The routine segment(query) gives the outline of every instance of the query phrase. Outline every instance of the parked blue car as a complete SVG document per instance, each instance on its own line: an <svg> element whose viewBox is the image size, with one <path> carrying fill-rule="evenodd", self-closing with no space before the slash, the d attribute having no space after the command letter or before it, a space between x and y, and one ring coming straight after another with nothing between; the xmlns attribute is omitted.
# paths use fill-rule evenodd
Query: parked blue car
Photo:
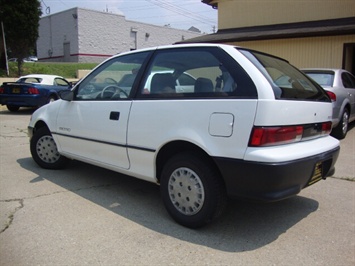
<svg viewBox="0 0 355 266"><path fill-rule="evenodd" d="M39 107L56 100L59 99L58 92L62 90L71 90L72 84L61 76L52 75L36 74L32 74L30 75L22 76L15 82L6 82L1 85L0 90L0 105L6 105L9 111L14 112L18 111L20 107Z"/></svg>

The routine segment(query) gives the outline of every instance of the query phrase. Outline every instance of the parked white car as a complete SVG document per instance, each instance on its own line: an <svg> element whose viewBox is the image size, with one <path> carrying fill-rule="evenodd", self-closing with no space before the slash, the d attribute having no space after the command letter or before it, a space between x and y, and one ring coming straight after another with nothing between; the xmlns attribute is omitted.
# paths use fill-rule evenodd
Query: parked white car
<svg viewBox="0 0 355 266"><path fill-rule="evenodd" d="M303 189L334 173L334 167L339 151L339 141L330 136L332 113L331 100L324 90L305 75L282 59L262 53L228 45L206 44L174 45L134 51L117 55L107 60L96 68L70 91L60 93L61 99L34 112L29 124L30 148L33 159L43 168L52 169L63 168L70 159L79 160L148 181L160 184L163 201L167 210L174 220L185 226L193 228L200 227L210 222L222 213L227 203L227 197L241 197L254 200L273 201L284 199L295 195ZM176 91L176 80L185 73L195 78L194 90L190 91ZM130 87L120 79L133 79ZM125 89L117 84L125 84Z"/></svg>
<svg viewBox="0 0 355 266"><path fill-rule="evenodd" d="M335 137L339 139L343 139L346 135L348 130L348 124L353 121L355 121L355 78L352 74L345 70L341 69L314 68L301 69L305 73L313 79L325 89L330 97L333 103L333 129L331 134Z"/></svg>

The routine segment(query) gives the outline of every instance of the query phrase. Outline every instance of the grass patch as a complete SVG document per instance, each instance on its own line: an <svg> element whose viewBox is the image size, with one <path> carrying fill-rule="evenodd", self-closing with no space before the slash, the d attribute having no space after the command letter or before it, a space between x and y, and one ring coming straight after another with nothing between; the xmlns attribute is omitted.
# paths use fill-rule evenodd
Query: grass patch
<svg viewBox="0 0 355 266"><path fill-rule="evenodd" d="M77 70L91 70L99 64L97 63L63 63L41 62L23 62L23 70L22 75L33 74L49 74L62 76L66 78L77 78ZM18 70L16 62L9 62L9 77L18 77ZM6 71L0 68L0 77L6 77Z"/></svg>

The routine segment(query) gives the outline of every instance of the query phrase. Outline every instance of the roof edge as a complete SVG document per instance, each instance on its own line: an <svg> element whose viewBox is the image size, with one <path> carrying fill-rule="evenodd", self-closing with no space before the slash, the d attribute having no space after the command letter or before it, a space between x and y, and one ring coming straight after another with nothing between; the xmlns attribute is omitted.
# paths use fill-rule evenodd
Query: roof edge
<svg viewBox="0 0 355 266"><path fill-rule="evenodd" d="M354 34L355 30L355 17L346 17L348 18L343 18L324 20L299 22L267 25L236 28L218 30L217 33L206 35L199 37L186 40L183 43L200 42L206 42L219 43L223 42L246 41L262 40L291 38L310 37L345 35Z"/></svg>
<svg viewBox="0 0 355 266"><path fill-rule="evenodd" d="M218 2L217 4L216 0L202 0L201 2L205 4L209 5L214 9L218 9Z"/></svg>

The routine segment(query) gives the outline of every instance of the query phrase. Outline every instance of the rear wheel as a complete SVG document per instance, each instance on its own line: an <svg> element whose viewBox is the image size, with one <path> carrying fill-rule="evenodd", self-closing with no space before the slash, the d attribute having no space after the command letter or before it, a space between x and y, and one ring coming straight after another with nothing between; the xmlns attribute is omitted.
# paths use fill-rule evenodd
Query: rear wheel
<svg viewBox="0 0 355 266"><path fill-rule="evenodd" d="M174 220L180 224L187 227L194 228L202 227L221 215L226 206L227 199L224 185L219 174L213 166L206 160L196 154L182 153L171 158L164 166L161 177L161 192L164 203L167 210Z"/></svg>
<svg viewBox="0 0 355 266"><path fill-rule="evenodd" d="M12 112L16 112L21 108L19 106L7 105L7 109Z"/></svg>
<svg viewBox="0 0 355 266"><path fill-rule="evenodd" d="M61 169L66 165L69 160L65 157L59 154L56 144L49 130L45 126L35 131L30 141L30 148L31 154L34 160L37 164L43 168L50 169Z"/></svg>
<svg viewBox="0 0 355 266"><path fill-rule="evenodd" d="M346 136L348 129L349 117L349 113L348 109L345 108L342 114L341 119L338 125L332 130L331 135L337 138L338 139L344 139Z"/></svg>
<svg viewBox="0 0 355 266"><path fill-rule="evenodd" d="M47 103L51 103L57 100L57 97L54 95L52 95L48 98Z"/></svg>

